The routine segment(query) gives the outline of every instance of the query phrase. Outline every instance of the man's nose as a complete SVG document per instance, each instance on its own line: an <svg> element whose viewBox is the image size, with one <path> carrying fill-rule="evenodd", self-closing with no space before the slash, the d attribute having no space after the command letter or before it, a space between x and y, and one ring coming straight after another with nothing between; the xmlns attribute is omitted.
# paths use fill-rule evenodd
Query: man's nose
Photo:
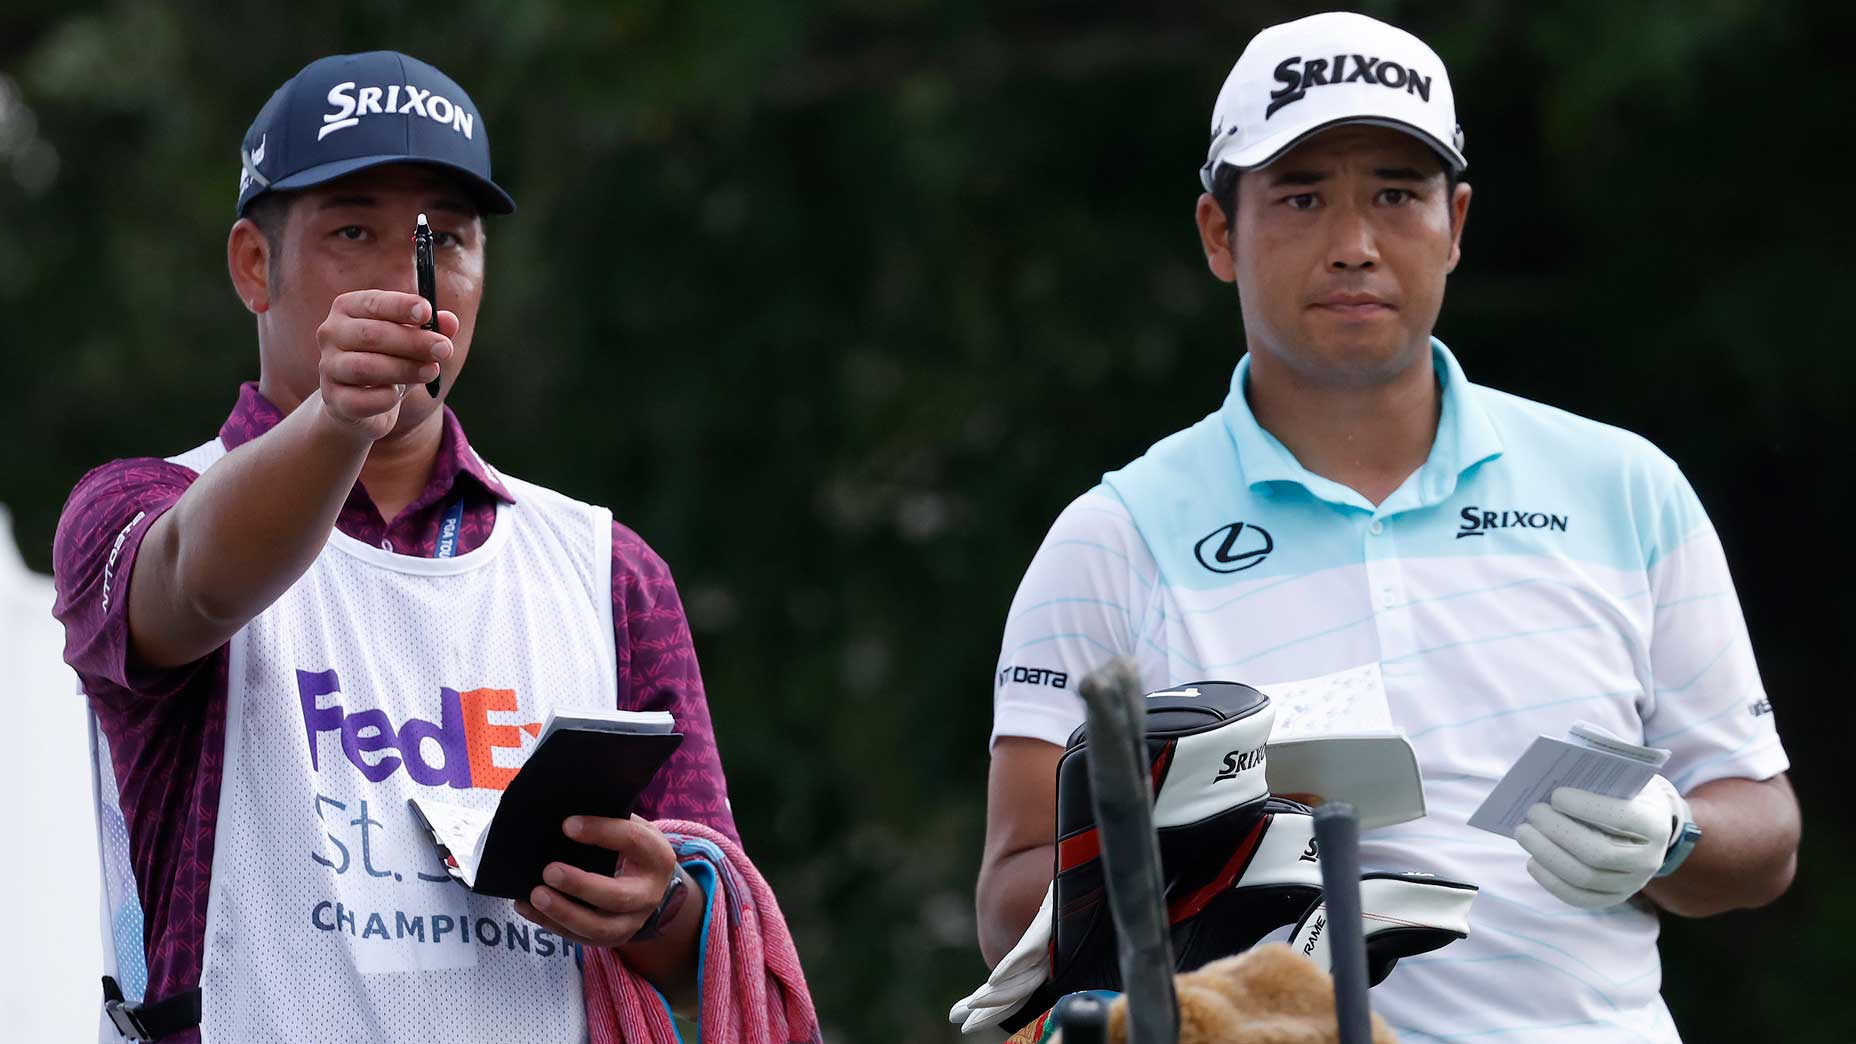
<svg viewBox="0 0 1856 1044"><path fill-rule="evenodd" d="M1372 270L1379 259L1375 238L1371 224L1357 208L1347 207L1338 211L1332 220L1329 241L1329 266L1332 271Z"/></svg>

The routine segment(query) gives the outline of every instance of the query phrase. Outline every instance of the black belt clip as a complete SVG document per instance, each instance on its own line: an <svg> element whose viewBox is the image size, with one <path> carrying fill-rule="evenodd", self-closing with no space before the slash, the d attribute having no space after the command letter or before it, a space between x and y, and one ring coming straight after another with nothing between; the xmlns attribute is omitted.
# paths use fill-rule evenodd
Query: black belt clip
<svg viewBox="0 0 1856 1044"><path fill-rule="evenodd" d="M154 1003L134 1004L127 1002L118 982L112 976L103 976L102 981L105 1014L121 1036L126 1040L140 1044L151 1044L180 1031L201 1024L201 991L196 987Z"/></svg>
<svg viewBox="0 0 1856 1044"><path fill-rule="evenodd" d="M119 985L112 976L104 976L102 980L105 1003L104 1008L106 1015L117 1030L127 1041L150 1042L155 1040L139 1016L139 1006L127 1003Z"/></svg>

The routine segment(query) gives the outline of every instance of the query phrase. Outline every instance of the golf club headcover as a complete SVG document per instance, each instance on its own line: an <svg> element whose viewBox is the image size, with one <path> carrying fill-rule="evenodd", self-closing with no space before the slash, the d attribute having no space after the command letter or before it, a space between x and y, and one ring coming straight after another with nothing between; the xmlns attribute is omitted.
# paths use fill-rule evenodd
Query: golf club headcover
<svg viewBox="0 0 1856 1044"><path fill-rule="evenodd" d="M1264 750L1274 722L1267 696L1247 685L1207 681L1150 694L1145 698L1147 751L1175 969L1183 972L1245 950L1289 925L1308 926L1321 906L1321 874L1310 806L1268 794ZM1070 992L1121 988L1115 928L1108 906L1087 768L1087 737L1081 727L1072 734L1057 768L1055 875L1043 909L986 985L955 1006L949 1017L969 1032L990 1024L1014 1032ZM1363 882L1372 983L1380 982L1398 957L1436 948L1467 933L1466 908L1474 888L1418 875L1366 874L1367 881L1421 882L1425 890L1413 891Z"/></svg>
<svg viewBox="0 0 1856 1044"><path fill-rule="evenodd" d="M1148 695L1145 699L1146 744L1154 795L1154 819L1166 882L1166 900L1176 967L1185 969L1248 947L1270 931L1293 922L1319 894L1319 872L1282 874L1262 871L1257 860L1300 857L1266 841L1277 812L1306 815L1305 806L1268 797L1263 750L1274 723L1268 697L1247 685L1207 680ZM1115 930L1108 906L1087 768L1088 736L1079 728L1071 737L1057 769L1057 849L1054 869L1050 977L1004 1025L1038 1014L1063 995L1081 989L1120 989ZM1241 878L1256 869L1257 887L1243 888Z"/></svg>
<svg viewBox="0 0 1856 1044"><path fill-rule="evenodd" d="M1338 1040L1334 985L1327 974L1280 943L1267 943L1176 976L1175 981L1180 1017L1179 1044L1313 1044ZM1120 995L1109 1003L1107 1044L1128 1044L1128 998ZM1371 1044L1398 1044L1394 1031L1376 1012L1369 1019ZM1070 1044L1067 1030L1059 1041Z"/></svg>
<svg viewBox="0 0 1856 1044"><path fill-rule="evenodd" d="M1364 872L1361 881L1361 909L1366 950L1366 964L1368 984L1376 986L1389 975L1398 959L1435 950L1469 935L1468 911L1478 891L1476 886L1418 873ZM1327 971L1331 966L1325 901L1317 900L1296 924L1289 941L1291 949Z"/></svg>

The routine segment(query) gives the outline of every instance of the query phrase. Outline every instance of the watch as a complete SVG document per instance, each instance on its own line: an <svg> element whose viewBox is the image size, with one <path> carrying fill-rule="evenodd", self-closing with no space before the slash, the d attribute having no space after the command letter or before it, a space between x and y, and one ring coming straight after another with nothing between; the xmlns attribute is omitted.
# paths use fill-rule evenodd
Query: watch
<svg viewBox="0 0 1856 1044"><path fill-rule="evenodd" d="M1656 874L1656 878L1666 877L1676 872L1697 845L1703 834L1702 828L1692 820L1683 823L1678 829Z"/></svg>
<svg viewBox="0 0 1856 1044"><path fill-rule="evenodd" d="M627 942L631 943L649 941L660 937L668 925L674 920L687 898L688 887L684 871L678 865L658 906Z"/></svg>

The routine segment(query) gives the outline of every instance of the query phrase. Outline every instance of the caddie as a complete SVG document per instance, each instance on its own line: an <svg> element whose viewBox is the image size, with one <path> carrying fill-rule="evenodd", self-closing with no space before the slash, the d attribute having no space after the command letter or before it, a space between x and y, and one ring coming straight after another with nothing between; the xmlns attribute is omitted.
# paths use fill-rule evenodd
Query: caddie
<svg viewBox="0 0 1856 1044"><path fill-rule="evenodd" d="M232 284L256 323L258 380L244 385L215 437L175 456L112 461L84 477L70 496L55 535L56 613L99 729L96 750L112 962L106 1034L167 1041L460 1042L539 1044L676 1039L671 1009L717 1039L742 1039L729 1024L709 1025L712 997L767 996L767 1007L729 1007L726 1017L778 1023L765 1040L816 1040L816 1021L778 910L739 850L691 635L667 564L607 510L504 474L475 452L446 400L470 357L485 284L486 216L512 213L515 202L492 178L487 120L461 86L428 63L388 51L319 58L288 79L262 108L241 142L236 216L225 246ZM552 862L523 902L474 894L450 879L436 844L407 805L413 795L489 810L527 756L552 710L667 710L684 739L627 819L570 816L557 829L615 854L610 875ZM438 311L416 292L413 229L427 219L433 234Z"/></svg>
<svg viewBox="0 0 1856 1044"><path fill-rule="evenodd" d="M1792 881L1801 824L1787 763L1718 536L1679 467L1640 436L1472 383L1455 354L1433 335L1449 275L1457 266L1472 196L1452 85L1440 56L1412 34L1360 14L1325 13L1265 29L1243 51L1216 100L1195 218L1209 269L1238 292L1242 347L1222 406L1084 492L1059 515L1029 566L1008 615L996 674L986 843L977 894L981 948L993 964L1020 938L1052 879L1055 766L1083 714L1075 683L1108 656L1135 656L1149 691L1212 678L1328 695L1278 712L1322 731L1403 729L1421 761L1428 816L1364 834L1361 862L1480 885L1466 941L1402 961L1371 998L1405 1040L1678 1041L1659 991L1658 915L1703 916L1772 902ZM1562 788L1531 808L1513 839L1466 825L1471 814L1536 736L1563 737L1580 721L1672 755L1634 800Z"/></svg>

